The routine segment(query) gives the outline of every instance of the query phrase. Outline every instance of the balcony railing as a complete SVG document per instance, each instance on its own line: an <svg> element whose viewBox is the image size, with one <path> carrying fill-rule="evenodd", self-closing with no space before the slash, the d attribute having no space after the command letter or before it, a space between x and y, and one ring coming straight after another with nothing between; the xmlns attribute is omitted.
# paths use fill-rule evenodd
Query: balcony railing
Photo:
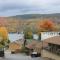
<svg viewBox="0 0 60 60"><path fill-rule="evenodd" d="M50 46L48 46L44 48L46 50L50 52L54 53L58 55L60 55L60 49L59 48L55 50L55 49Z"/></svg>

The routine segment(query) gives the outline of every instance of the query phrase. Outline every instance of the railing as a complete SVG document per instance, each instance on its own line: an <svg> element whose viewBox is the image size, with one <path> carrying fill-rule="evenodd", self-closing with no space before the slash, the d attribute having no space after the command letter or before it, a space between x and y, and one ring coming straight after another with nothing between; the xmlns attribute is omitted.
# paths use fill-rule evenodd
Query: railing
<svg viewBox="0 0 60 60"><path fill-rule="evenodd" d="M49 47L45 47L44 49L50 52L54 53L58 55L60 55L60 49L56 49L56 51L53 50L52 47L48 46Z"/></svg>

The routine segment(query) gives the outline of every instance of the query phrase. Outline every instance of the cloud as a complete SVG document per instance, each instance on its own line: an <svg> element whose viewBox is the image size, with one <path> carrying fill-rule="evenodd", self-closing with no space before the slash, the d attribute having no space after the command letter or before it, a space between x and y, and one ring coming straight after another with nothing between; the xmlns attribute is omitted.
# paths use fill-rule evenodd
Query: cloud
<svg viewBox="0 0 60 60"><path fill-rule="evenodd" d="M60 0L0 0L0 16L11 16L21 14L33 14L38 13L36 14L40 13L42 14L55 13L60 13Z"/></svg>

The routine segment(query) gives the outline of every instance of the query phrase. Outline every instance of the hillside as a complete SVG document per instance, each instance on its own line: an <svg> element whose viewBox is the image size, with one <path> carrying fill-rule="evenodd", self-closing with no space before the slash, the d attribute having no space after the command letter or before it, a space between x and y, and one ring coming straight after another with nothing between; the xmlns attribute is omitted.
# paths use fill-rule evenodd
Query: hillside
<svg viewBox="0 0 60 60"><path fill-rule="evenodd" d="M56 13L52 14L27 14L21 15L11 16L7 18L11 19L9 18L17 19L21 20L20 19L24 20L35 19L43 19L41 20L46 19L50 19L54 21L55 22L60 23L60 13Z"/></svg>
<svg viewBox="0 0 60 60"><path fill-rule="evenodd" d="M8 32L20 32L28 26L31 27L32 29L36 28L36 24L37 24L37 22L39 22L40 20L48 19L51 20L58 25L57 26L60 26L60 13L56 13L56 14L25 14L25 15L16 15L16 16L10 16L10 17L0 17L0 26L4 26L7 27L8 30ZM59 24L59 25L58 24Z"/></svg>
<svg viewBox="0 0 60 60"><path fill-rule="evenodd" d="M56 13L54 14L27 14L21 15L11 16L11 18L16 18L20 19L18 18L25 19L30 19L34 18L32 19L37 18L54 18L55 17L60 18L60 13Z"/></svg>

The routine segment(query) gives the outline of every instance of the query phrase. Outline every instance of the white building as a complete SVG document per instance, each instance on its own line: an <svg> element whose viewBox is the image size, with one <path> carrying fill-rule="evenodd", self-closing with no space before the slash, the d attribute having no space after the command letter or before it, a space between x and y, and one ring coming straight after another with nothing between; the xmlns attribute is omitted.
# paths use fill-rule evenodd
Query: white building
<svg viewBox="0 0 60 60"><path fill-rule="evenodd" d="M39 35L35 34L33 34L33 39L38 40L39 39Z"/></svg>
<svg viewBox="0 0 60 60"><path fill-rule="evenodd" d="M24 34L19 34L15 33L13 34L8 34L9 40L12 42L17 40L21 40L19 39L23 40L24 38Z"/></svg>
<svg viewBox="0 0 60 60"><path fill-rule="evenodd" d="M60 32L41 32L41 40L44 40L51 37L58 36L60 35Z"/></svg>

